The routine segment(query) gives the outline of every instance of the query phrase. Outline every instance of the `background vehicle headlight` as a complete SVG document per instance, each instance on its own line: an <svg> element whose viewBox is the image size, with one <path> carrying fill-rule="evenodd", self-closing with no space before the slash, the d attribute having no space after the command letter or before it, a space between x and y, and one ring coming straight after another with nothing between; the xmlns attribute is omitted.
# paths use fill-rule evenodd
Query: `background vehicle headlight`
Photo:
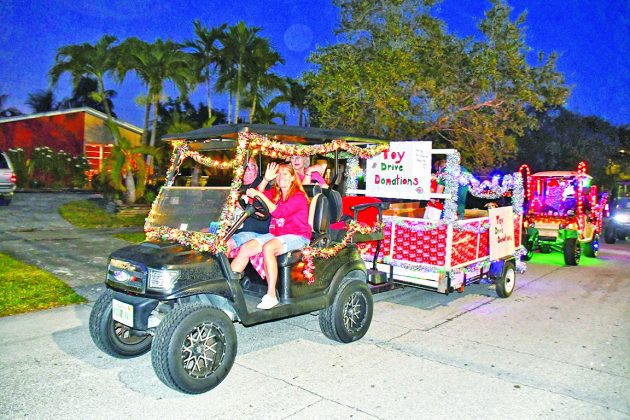
<svg viewBox="0 0 630 420"><path fill-rule="evenodd" d="M162 289L166 290L171 288L179 276L181 271L177 270L157 270L149 268L149 279L148 286L149 288Z"/></svg>
<svg viewBox="0 0 630 420"><path fill-rule="evenodd" d="M615 214L613 218L614 218L615 221L623 223L630 222L630 214L622 213L617 213L619 214Z"/></svg>

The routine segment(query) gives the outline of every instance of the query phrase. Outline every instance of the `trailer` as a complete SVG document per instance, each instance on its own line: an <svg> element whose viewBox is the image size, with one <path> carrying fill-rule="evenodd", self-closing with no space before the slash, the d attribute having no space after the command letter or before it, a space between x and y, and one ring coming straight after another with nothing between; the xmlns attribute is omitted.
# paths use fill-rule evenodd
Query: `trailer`
<svg viewBox="0 0 630 420"><path fill-rule="evenodd" d="M519 258L524 249L521 245L523 186L520 174L516 173L481 181L460 167L460 155L455 149L432 149L429 142L392 142L388 151L369 160L366 165L366 190L351 189L346 193L384 199L396 199L417 200L418 205L390 203L386 206L371 204L378 209L378 220L382 228L381 236L368 236L357 242L364 259L372 265L368 279L373 291L390 288L397 285L411 286L446 294L456 291L463 291L466 286L483 281L495 282L497 295L504 298L510 296L514 289L517 272L526 268ZM457 215L459 188L468 188L471 195L492 200L510 200L512 205L485 209L467 209L462 218ZM446 168L438 177L445 188L440 194L430 187L432 159L435 155L446 155ZM443 208L439 219L428 218L427 203L443 199ZM383 162L392 156L406 157L393 164ZM406 189L403 180L409 180L411 185Z"/></svg>

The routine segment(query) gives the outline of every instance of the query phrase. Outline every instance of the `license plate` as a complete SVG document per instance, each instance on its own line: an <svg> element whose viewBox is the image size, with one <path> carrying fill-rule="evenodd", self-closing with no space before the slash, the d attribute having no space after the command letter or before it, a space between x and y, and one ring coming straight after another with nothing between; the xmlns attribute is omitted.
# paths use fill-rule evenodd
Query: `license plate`
<svg viewBox="0 0 630 420"><path fill-rule="evenodd" d="M112 303L112 314L113 320L119 322L133 328L133 306L117 300L113 298Z"/></svg>

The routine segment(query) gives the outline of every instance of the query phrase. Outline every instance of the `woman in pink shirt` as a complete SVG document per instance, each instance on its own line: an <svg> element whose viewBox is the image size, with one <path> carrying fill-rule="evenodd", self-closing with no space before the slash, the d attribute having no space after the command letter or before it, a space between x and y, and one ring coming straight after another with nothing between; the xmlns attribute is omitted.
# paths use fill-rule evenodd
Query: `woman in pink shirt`
<svg viewBox="0 0 630 420"><path fill-rule="evenodd" d="M301 183L305 185L316 183L321 185L323 188L327 188L328 186L323 177L327 165L315 165L309 166L309 156L292 156L290 161L293 168L298 176Z"/></svg>
<svg viewBox="0 0 630 420"><path fill-rule="evenodd" d="M250 198L258 197L268 206L271 216L271 220L268 234L255 234L254 238L242 245L237 255L231 263L232 270L236 272L242 272L253 255L263 252L266 278L268 283L268 289L257 308L262 309L269 309L277 305L276 288L278 273L277 256L287 252L303 248L311 241L312 229L308 222L309 203L298 177L290 165L285 164L269 163L263 180L256 189L250 188L246 193ZM265 191L267 184L277 178L276 188Z"/></svg>

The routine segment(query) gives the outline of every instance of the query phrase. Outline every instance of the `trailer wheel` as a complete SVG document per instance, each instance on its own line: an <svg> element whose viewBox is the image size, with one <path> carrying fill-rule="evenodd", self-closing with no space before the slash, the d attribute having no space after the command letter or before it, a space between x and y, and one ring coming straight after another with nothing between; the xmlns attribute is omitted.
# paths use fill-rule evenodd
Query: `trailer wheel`
<svg viewBox="0 0 630 420"><path fill-rule="evenodd" d="M340 286L337 292L332 305L320 311L319 316L320 327L325 336L333 340L345 343L356 341L363 337L366 333L371 323L373 311L373 300L371 292L365 283L357 280L353 280L345 283Z"/></svg>
<svg viewBox="0 0 630 420"><path fill-rule="evenodd" d="M566 238L564 245L564 260L566 265L577 266L579 263L581 255L581 247L579 242L577 238Z"/></svg>
<svg viewBox="0 0 630 420"><path fill-rule="evenodd" d="M232 368L237 351L237 338L233 323L223 311L203 304L196 303L183 305L168 313L156 329L151 356L153 368L159 379L168 386L183 393L198 394L211 390L222 382Z"/></svg>
<svg viewBox="0 0 630 420"><path fill-rule="evenodd" d="M617 238L616 237L615 231L614 229L610 227L606 227L604 230L604 239L607 244L613 244L615 243Z"/></svg>
<svg viewBox="0 0 630 420"><path fill-rule="evenodd" d="M498 296L502 298L506 298L510 296L514 290L516 278L516 274L515 265L513 261L506 261L504 264L502 273L499 278L495 279L496 288L496 292Z"/></svg>
<svg viewBox="0 0 630 420"><path fill-rule="evenodd" d="M598 256L599 244L599 235L595 234L592 239L589 243L585 244L584 252L587 257L595 258Z"/></svg>

